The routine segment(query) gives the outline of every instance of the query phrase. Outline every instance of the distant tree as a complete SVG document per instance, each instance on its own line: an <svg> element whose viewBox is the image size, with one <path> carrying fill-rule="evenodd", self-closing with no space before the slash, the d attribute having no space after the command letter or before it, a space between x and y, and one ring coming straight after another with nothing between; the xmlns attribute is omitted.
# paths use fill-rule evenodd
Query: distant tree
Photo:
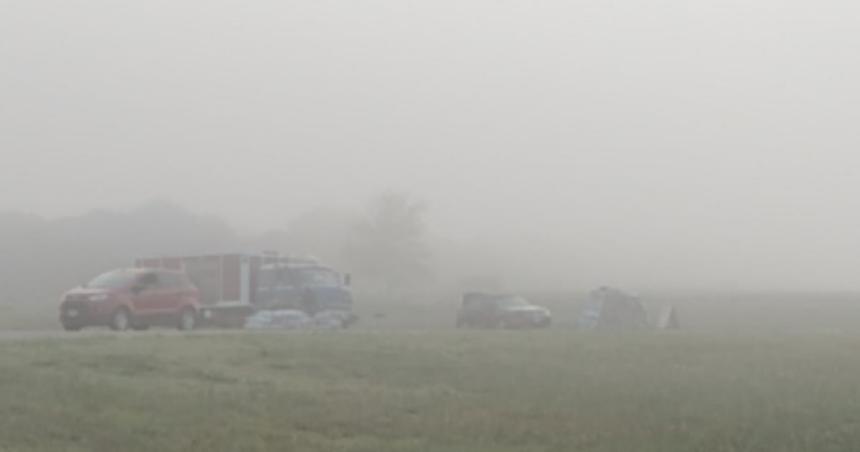
<svg viewBox="0 0 860 452"><path fill-rule="evenodd" d="M429 275L429 255L425 238L425 216L427 204L404 193L386 192L373 199L368 206L366 211L356 223L345 250L346 258L356 273L387 290L400 289L416 285Z"/></svg>
<svg viewBox="0 0 860 452"><path fill-rule="evenodd" d="M351 233L355 216L354 212L346 211L330 207L322 207L303 212L296 216L283 227L270 230L257 237L253 237L249 242L249 249L258 250L272 250L294 255L311 256L319 258L325 263L339 268L344 265L343 251L345 244Z"/></svg>
<svg viewBox="0 0 860 452"><path fill-rule="evenodd" d="M100 273L114 268L131 266L137 257L216 253L239 249L239 238L226 222L217 217L196 214L168 201L155 201L126 212L108 211L93 211L82 215L50 220L27 214L15 213L0 214L0 305L21 303L40 304L55 303L63 291L88 280Z"/></svg>

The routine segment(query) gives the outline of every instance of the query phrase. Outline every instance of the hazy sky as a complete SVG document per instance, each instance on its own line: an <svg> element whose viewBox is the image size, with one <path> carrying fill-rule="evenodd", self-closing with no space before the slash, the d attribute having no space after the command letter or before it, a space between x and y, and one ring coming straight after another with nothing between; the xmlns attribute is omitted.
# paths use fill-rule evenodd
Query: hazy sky
<svg viewBox="0 0 860 452"><path fill-rule="evenodd" d="M279 225L297 213L319 205L356 206L384 188L402 188L428 199L437 233L518 248L527 259L544 258L568 271L628 284L860 288L860 215L855 198L860 191L858 144L860 5L847 1L486 1L58 1L0 0L0 210L26 210L49 216L76 214L95 207L122 208L156 197L173 199L196 211L219 214L249 232Z"/></svg>

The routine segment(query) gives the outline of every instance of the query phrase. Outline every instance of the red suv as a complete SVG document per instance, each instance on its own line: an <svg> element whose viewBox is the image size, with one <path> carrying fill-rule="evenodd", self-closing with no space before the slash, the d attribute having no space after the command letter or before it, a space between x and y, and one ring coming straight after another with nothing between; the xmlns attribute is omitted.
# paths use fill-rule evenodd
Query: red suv
<svg viewBox="0 0 860 452"><path fill-rule="evenodd" d="M197 324L200 301L198 290L182 272L160 269L121 269L102 274L83 286L72 290L65 294L60 307L60 320L64 330L75 331L87 326L108 326L114 330L121 331L130 328L142 330L152 325L171 325L183 330L192 330Z"/></svg>

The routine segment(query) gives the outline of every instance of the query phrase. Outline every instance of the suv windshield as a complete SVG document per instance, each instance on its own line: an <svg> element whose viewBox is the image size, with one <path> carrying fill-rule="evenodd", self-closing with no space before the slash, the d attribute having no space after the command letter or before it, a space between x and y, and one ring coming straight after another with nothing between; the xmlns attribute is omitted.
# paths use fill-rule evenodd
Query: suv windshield
<svg viewBox="0 0 860 452"><path fill-rule="evenodd" d="M131 285L135 277L135 273L124 270L116 270L98 276L89 282L86 287L90 288L105 289L113 289L126 287Z"/></svg>
<svg viewBox="0 0 860 452"><path fill-rule="evenodd" d="M497 299L497 306L504 308L514 308L521 307L530 306L530 303L521 297L505 297Z"/></svg>

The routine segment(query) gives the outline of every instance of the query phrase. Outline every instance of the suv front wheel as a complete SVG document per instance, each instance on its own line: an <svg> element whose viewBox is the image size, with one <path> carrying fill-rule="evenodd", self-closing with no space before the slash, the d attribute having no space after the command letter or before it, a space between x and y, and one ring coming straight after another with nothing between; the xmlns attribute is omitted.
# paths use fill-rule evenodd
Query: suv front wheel
<svg viewBox="0 0 860 452"><path fill-rule="evenodd" d="M110 328L115 331L123 331L127 330L131 322L129 310L123 307L116 310L111 317L110 324Z"/></svg>
<svg viewBox="0 0 860 452"><path fill-rule="evenodd" d="M195 310L191 308L186 308L181 311L178 322L178 329L184 331L188 331L193 330L196 326L197 320L197 316Z"/></svg>

